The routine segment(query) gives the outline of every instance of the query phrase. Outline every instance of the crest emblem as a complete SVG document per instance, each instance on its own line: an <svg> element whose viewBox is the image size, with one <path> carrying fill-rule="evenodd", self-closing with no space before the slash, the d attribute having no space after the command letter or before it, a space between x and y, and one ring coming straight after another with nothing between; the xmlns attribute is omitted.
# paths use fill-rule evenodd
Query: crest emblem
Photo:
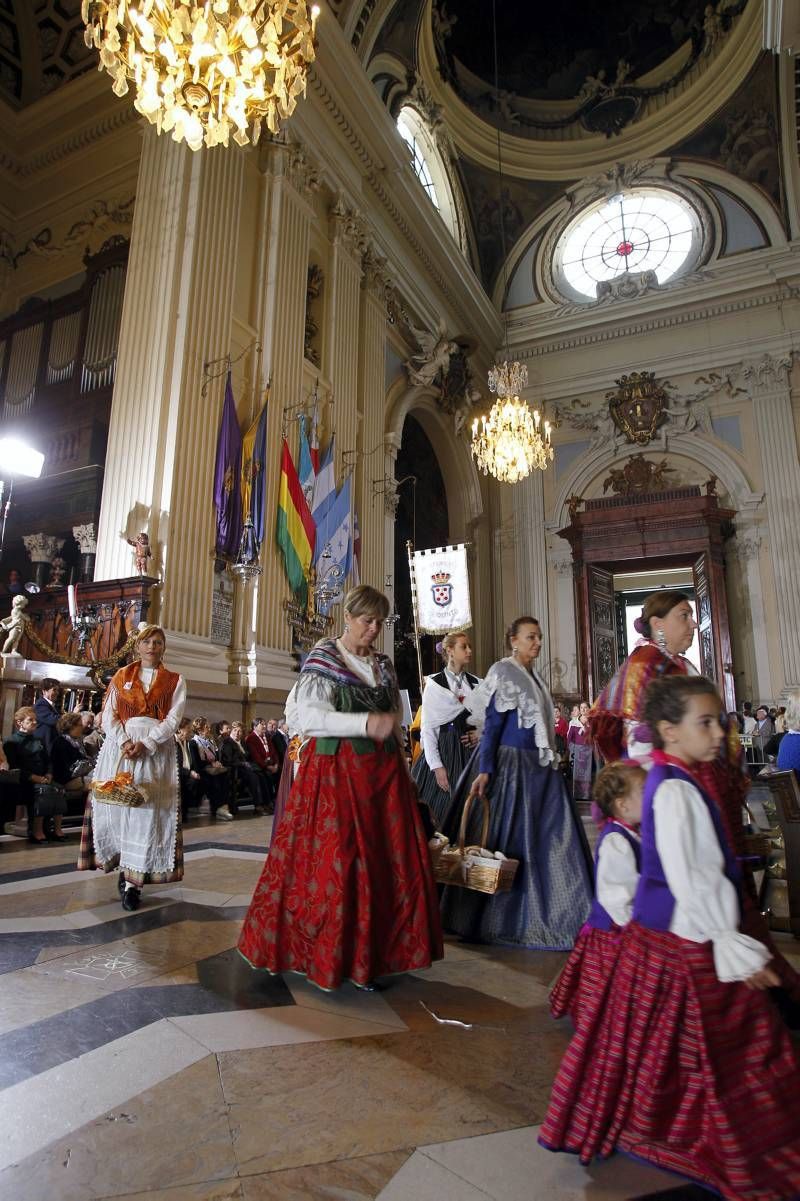
<svg viewBox="0 0 800 1201"><path fill-rule="evenodd" d="M451 576L449 572L438 572L432 575L432 585L431 590L434 603L438 606L445 607L450 604L452 597L452 586L450 582Z"/></svg>
<svg viewBox="0 0 800 1201"><path fill-rule="evenodd" d="M655 380L654 372L632 372L617 380L618 391L607 393L610 414L617 427L624 435L629 443L646 445L655 437L656 431L665 419L667 393Z"/></svg>

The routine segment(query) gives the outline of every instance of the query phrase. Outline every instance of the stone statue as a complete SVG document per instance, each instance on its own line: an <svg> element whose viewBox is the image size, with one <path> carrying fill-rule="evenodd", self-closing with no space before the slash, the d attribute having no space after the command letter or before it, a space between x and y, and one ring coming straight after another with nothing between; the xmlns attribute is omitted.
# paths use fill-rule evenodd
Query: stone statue
<svg viewBox="0 0 800 1201"><path fill-rule="evenodd" d="M150 547L148 534L145 532L140 532L134 541L126 537L127 543L133 548L134 554L134 566L135 572L139 575L147 575L148 559L152 558L152 552Z"/></svg>
<svg viewBox="0 0 800 1201"><path fill-rule="evenodd" d="M435 334L413 327L409 327L422 350L413 354L404 364L411 382L420 386L430 387L436 380L440 373L446 375L452 355L459 350L458 344L448 338L444 321L440 319L437 330Z"/></svg>
<svg viewBox="0 0 800 1201"><path fill-rule="evenodd" d="M16 595L12 601L11 614L7 618L0 620L0 629L7 631L7 637L1 652L4 655L19 654L17 648L26 629L28 620L25 613L28 603L27 597L23 595Z"/></svg>

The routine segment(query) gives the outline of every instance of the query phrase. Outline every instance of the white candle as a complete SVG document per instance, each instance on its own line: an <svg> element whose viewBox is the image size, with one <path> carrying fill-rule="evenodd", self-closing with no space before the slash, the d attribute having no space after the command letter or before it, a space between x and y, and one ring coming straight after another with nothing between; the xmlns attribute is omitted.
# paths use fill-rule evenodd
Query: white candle
<svg viewBox="0 0 800 1201"><path fill-rule="evenodd" d="M68 604L70 619L74 623L77 614L76 595L76 590L74 585L70 584L67 589L68 595Z"/></svg>

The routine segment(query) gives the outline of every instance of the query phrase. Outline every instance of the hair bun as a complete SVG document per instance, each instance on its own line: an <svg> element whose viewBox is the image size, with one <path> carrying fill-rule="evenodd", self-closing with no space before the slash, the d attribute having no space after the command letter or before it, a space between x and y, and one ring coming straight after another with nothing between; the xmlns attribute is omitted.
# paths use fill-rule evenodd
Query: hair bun
<svg viewBox="0 0 800 1201"><path fill-rule="evenodd" d="M641 636L646 637L649 635L648 624L642 615L641 615L635 619L633 624L635 629Z"/></svg>

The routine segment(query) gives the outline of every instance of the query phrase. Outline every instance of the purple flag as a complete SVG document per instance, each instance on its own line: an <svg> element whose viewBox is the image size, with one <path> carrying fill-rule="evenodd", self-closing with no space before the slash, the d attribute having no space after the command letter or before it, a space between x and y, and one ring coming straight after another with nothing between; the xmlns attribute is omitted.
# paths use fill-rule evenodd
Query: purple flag
<svg viewBox="0 0 800 1201"><path fill-rule="evenodd" d="M217 445L214 482L214 502L216 510L216 553L219 558L235 559L238 551L242 530L240 482L242 450L242 437L234 402L230 371L226 380L225 396Z"/></svg>

